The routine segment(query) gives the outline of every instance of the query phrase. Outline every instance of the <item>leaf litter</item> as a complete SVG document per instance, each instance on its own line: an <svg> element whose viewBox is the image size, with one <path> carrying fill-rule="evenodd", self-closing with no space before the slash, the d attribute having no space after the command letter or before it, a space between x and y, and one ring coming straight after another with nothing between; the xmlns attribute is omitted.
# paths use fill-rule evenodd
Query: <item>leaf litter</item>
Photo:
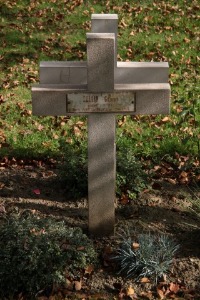
<svg viewBox="0 0 200 300"><path fill-rule="evenodd" d="M85 270L82 280L70 281L71 285L69 289L55 290L51 296L39 296L39 300L56 300L72 297L79 299L108 299L108 297L123 299L144 299L200 299L199 285L200 260L199 245L199 219L187 208L191 205L190 201L193 196L188 190L187 185L194 181L200 182L200 175L193 170L199 168L199 159L194 160L192 167L187 167L189 155L181 155L177 153L178 167L163 161L152 170L154 177L152 189L140 193L139 198L134 200L129 199L127 192L123 194L116 210L117 226L122 228L126 224L137 232L150 230L154 232L166 232L176 237L182 247L178 256L175 260L171 275L167 282L160 283L157 287L153 287L146 277L142 279L140 283L129 282L116 276L115 265L109 260L116 245L111 240L95 241L102 259L102 266L96 271L91 265ZM56 218L63 218L72 226L80 226L87 230L87 210L86 199L80 199L76 201L67 200L65 195L66 189L58 185L55 179L57 175L56 165L58 161L45 162L41 160L33 160L9 158L5 155L0 162L0 213L7 216L13 210L23 211L27 209L44 216L52 215ZM150 15L153 10L160 12L166 17L173 14L176 16L172 24L162 24L161 21L151 28L160 35L164 32L166 41L170 46L175 48L171 55L161 50L158 42L153 49L144 49L143 58L153 60L169 60L172 65L181 62L183 70L173 69L170 78L170 82L174 89L182 82L187 81L189 86L192 78L199 78L195 71L199 58L194 56L193 52L197 38L197 27L180 26L183 16L187 15L189 19L196 21L199 6L196 0L188 4L183 1L182 5L162 2L158 3L154 1L150 7L145 4L131 5L128 1L119 5L109 1L105 1L105 8L107 12L126 13L127 18L122 16L119 26L119 36L126 30L130 31L130 36L136 38L137 34L144 34L149 31L151 23L154 17ZM35 17L37 21L26 28L19 23L2 24L2 29L8 28L12 33L15 29L22 33L20 48L26 41L26 35L31 40L36 30L39 38L36 51L53 58L57 57L66 59L66 53L70 53L71 57L83 59L85 45L81 42L72 47L65 39L60 38L60 32L69 30L64 22L64 14L72 14L83 5L83 0L75 0L56 3L60 11L52 15L52 8L37 8L41 1L32 1L26 10L20 9L16 16L16 20L22 20L25 11L26 18ZM33 59L30 53L30 58L18 56L15 65L7 67L2 83L5 94L0 95L0 105L5 105L6 114L10 107L8 100L15 103L20 113L19 123L25 118L30 121L31 111L16 97L16 90L20 85L30 88L30 84L38 81L37 56ZM173 106L173 110L178 114L183 113L189 116L185 125L179 131L174 131L173 135L185 134L186 139L197 138L194 116L187 112L180 101ZM165 117L158 121L152 115L149 127L162 130L156 135L157 142L163 140L162 126L170 125L175 126L179 123L175 116ZM13 146L7 141L7 135L14 127L1 120L0 143L1 149L9 149ZM0 61L9 64L11 60L6 49L10 42L6 41L2 30L2 43L5 50L0 54ZM49 33L49 37L42 42L40 34L53 23L58 24L54 33ZM76 137L82 137L84 124L80 121L71 126ZM136 55L134 42L126 47L126 58L133 61ZM180 43L174 40L173 31L177 32L179 25L187 34ZM138 124L136 131L140 136L145 130L139 126L144 117L134 116L133 118ZM4 9L14 10L17 5L17 1L6 1ZM120 128L124 128L126 124L126 116L117 122ZM39 123L34 125L39 132L44 131L45 125ZM33 131L21 129L20 133L24 138ZM89 16L94 10L88 6L83 15ZM176 49L182 45L188 49L181 54ZM41 145L49 149L51 141L43 141ZM129 19L134 17L135 22L134 28L130 28ZM142 28L136 21L144 14ZM89 30L90 25L87 20L81 25ZM52 132L52 138L57 140L59 134ZM192 101L192 95L186 104L190 108ZM132 129L126 130L127 135L133 136ZM73 143L72 137L66 137L67 143ZM141 141L136 146L143 147L145 142ZM59 56L53 49L59 46ZM18 299L25 300L25 296L19 295ZM49 4L54 6L55 0L50 0ZM159 150L160 144L155 142L155 147ZM106 286L110 286L110 295L106 289ZM18 45L14 42L13 47L17 49ZM64 129L63 136L68 135ZM60 125L64 127L65 121ZM35 175L31 176L33 170Z"/></svg>
<svg viewBox="0 0 200 300"><path fill-rule="evenodd" d="M75 279L69 278L65 288L59 288L53 291L46 299L73 299L73 297L78 297L75 299L115 299L114 297L118 297L117 299L178 299L198 299L200 293L199 288L200 254L199 250L200 220L189 212L187 200L190 194L186 186L174 185L164 181L160 183L160 189L141 192L137 200L132 200L128 203L119 203L116 212L116 237L101 239L94 239L95 246L101 258L101 265L97 268L90 266L83 270L82 277ZM65 189L58 184L57 179L57 170L54 165L50 166L40 162L37 167L30 168L30 165L7 167L1 172L0 177L1 186L0 193L0 213L8 216L14 209L19 211L30 210L41 216L52 216L58 220L63 219L71 226L79 226L87 231L87 206L83 200L79 199L75 201L66 198L65 193ZM132 228L134 236L141 232L164 232L173 236L181 246L180 250L174 261L170 274L166 277L164 282L158 282L157 286L151 282L151 278L141 278L140 282L135 282L134 279L126 279L117 275L117 266L111 259L116 249L118 242L118 233L126 227ZM136 241L132 247L137 250L139 245ZM30 173L34 171L38 175L30 176ZM37 198L33 197L35 190ZM82 251L81 245L77 251ZM42 194L37 193L42 190Z"/></svg>

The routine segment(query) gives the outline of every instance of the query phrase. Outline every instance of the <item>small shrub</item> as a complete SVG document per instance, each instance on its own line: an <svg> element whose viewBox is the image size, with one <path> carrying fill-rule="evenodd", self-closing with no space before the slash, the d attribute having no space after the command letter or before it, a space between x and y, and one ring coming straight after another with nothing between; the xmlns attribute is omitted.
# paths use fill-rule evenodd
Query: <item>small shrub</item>
<svg viewBox="0 0 200 300"><path fill-rule="evenodd" d="M117 192L119 195L123 192L127 193L128 192L130 199L134 199L138 193L142 191L148 184L147 175L143 169L142 170L142 165L140 161L136 159L132 150L130 149L126 149L120 148L117 154Z"/></svg>
<svg viewBox="0 0 200 300"><path fill-rule="evenodd" d="M83 197L87 195L88 186L87 179L88 181L87 170L87 152L86 145L82 142L81 146L73 148L74 149L68 148L66 150L66 156L65 161L61 168L60 177L59 179L61 180L63 185L66 186L68 196L75 198L79 197ZM117 194L120 195L124 192L129 194L130 199L134 199L138 193L142 191L146 187L148 183L148 179L147 175L143 169L140 161L136 159L132 150L130 149L125 149L121 146L117 151L117 178L116 182L117 188Z"/></svg>
<svg viewBox="0 0 200 300"><path fill-rule="evenodd" d="M87 180L88 176L87 175L87 152L86 145L83 143L77 147L75 147L72 149L68 147L66 153L65 161L63 165L61 167L59 179L61 180L63 186L65 186L68 197L74 198L75 199L79 197L83 197L87 195L87 191L88 187Z"/></svg>
<svg viewBox="0 0 200 300"><path fill-rule="evenodd" d="M72 275L77 275L79 271L88 265L96 262L96 254L90 241L82 232L80 228L69 228L63 223L50 218L46 219L40 218L28 213L29 214L18 216L12 216L0 226L0 298L6 296L10 297L16 293L23 292L34 294L40 290L49 287L54 283L62 283L65 279L66 271Z"/></svg>
<svg viewBox="0 0 200 300"><path fill-rule="evenodd" d="M136 280L145 277L151 278L156 281L168 272L172 263L174 255L178 249L178 247L173 240L171 240L168 236L164 235L140 234L138 238L138 242L137 244L130 238L124 239L121 245L117 251L117 255L113 258L119 263L120 273L124 275L128 278L136 278ZM139 247L134 247L135 244Z"/></svg>

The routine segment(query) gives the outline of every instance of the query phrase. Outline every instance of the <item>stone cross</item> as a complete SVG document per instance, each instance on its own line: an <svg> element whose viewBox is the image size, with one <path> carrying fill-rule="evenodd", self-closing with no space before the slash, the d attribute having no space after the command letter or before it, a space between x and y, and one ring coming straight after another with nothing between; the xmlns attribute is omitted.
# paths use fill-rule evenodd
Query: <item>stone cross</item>
<svg viewBox="0 0 200 300"><path fill-rule="evenodd" d="M170 87L168 83L168 62L117 62L117 27L118 15L114 14L92 14L92 32L86 34L87 38L87 62L70 62L66 61L62 62L41 62L40 67L40 84L36 85L32 87L32 96L33 114L42 116L79 115L88 115L88 191L89 213L89 232L97 236L106 236L114 233L115 214L114 201L115 203L116 165L116 155L115 138L116 122L115 118L116 114L169 114L169 107Z"/></svg>

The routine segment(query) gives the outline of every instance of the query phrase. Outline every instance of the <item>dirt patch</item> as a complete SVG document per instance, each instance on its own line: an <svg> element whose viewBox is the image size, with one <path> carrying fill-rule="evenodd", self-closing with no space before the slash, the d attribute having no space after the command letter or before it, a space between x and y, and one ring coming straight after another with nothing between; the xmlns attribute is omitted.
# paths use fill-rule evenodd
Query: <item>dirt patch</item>
<svg viewBox="0 0 200 300"><path fill-rule="evenodd" d="M137 200L131 202L125 205L118 203L116 210L116 234L114 237L101 239L94 239L95 246L99 252L102 264L94 273L87 277L83 278L82 290L87 291L94 294L99 293L106 294L107 299L113 299L114 295L118 295L127 287L132 287L136 294L147 293L143 294L150 299L158 299L154 296L155 286L153 283L141 284L118 276L116 271L106 257L109 253L104 249L113 249L118 244L118 235L123 229L127 227L137 236L138 233L145 232L166 233L172 236L180 246L180 248L169 275L166 280L177 284L189 295L187 299L200 299L200 219L195 213L190 210L192 196L191 191L187 186L180 186L174 185L164 182L158 182L157 189L147 190L142 193ZM52 215L55 218L64 220L70 226L79 226L87 233L88 212L87 205L87 199L70 200L66 198L67 190L67 182L65 187L58 182L58 169L45 166L37 168L31 166L26 166L22 168L2 168L0 174L0 203L1 213L8 214L14 210L31 210L41 215L46 216ZM200 197L199 191L195 196Z"/></svg>

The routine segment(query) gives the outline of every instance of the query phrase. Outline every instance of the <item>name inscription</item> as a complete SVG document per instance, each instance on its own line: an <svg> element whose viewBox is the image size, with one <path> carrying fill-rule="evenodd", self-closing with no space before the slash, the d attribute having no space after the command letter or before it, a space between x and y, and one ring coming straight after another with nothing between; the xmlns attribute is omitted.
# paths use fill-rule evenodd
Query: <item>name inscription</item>
<svg viewBox="0 0 200 300"><path fill-rule="evenodd" d="M67 94L66 101L66 108L67 112L72 113L82 113L103 112L110 112L108 113L114 112L118 113L123 112L131 112L135 111L135 107L136 101L135 92L114 92L112 93L88 93L76 94L78 93Z"/></svg>

